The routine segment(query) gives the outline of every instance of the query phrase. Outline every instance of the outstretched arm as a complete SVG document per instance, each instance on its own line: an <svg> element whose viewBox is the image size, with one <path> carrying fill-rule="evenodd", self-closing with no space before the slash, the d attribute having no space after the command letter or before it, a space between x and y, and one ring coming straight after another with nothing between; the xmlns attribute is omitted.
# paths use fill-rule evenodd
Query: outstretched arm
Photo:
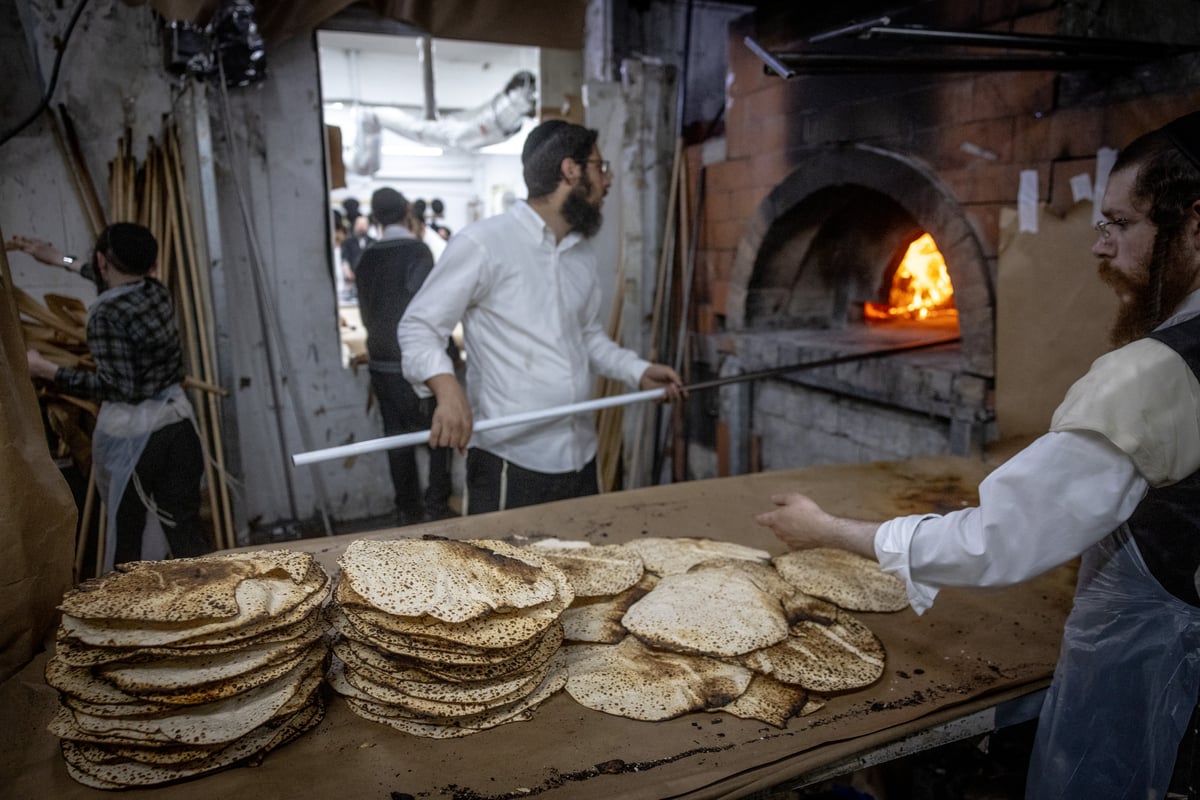
<svg viewBox="0 0 1200 800"><path fill-rule="evenodd" d="M70 267L76 262L67 258L61 250L48 241L17 235L5 242L5 250L19 250L30 255L36 260L46 265L65 268L71 271L78 271L78 266L75 270Z"/></svg>
<svg viewBox="0 0 1200 800"><path fill-rule="evenodd" d="M816 502L798 492L771 496L776 509L756 514L755 522L768 528L792 550L826 546L840 548L872 559L876 558L874 543L879 524L833 516L822 510Z"/></svg>

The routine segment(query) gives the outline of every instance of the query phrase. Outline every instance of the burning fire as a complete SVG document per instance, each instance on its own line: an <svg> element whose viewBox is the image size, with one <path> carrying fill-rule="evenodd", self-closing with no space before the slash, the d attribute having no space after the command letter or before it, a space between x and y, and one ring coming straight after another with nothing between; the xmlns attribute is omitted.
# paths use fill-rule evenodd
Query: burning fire
<svg viewBox="0 0 1200 800"><path fill-rule="evenodd" d="M905 319L922 320L934 317L958 316L954 306L952 286L944 259L931 235L926 233L911 244L895 273L887 304L867 302L864 307L865 317L869 320Z"/></svg>

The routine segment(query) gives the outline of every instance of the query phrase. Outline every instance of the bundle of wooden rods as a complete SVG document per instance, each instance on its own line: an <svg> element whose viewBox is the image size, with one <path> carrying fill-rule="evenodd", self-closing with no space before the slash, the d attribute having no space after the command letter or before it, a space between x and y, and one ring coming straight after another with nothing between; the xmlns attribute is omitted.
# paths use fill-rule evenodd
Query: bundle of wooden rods
<svg viewBox="0 0 1200 800"><path fill-rule="evenodd" d="M671 278L681 267L677 264L686 255L688 239L687 176L683 139L676 142L658 267L650 328L651 338L648 360L669 363L671 359L662 357L668 349L662 341L663 312L671 300ZM624 431L624 407L617 406L597 411L598 466L602 491L611 491L617 488L623 451ZM641 414L639 430L630 459L633 470L639 470L647 454L645 448L653 446L655 413L652 408L639 406L637 413ZM615 341L621 342L624 275L624 258L619 258L615 294L608 329L609 336ZM597 397L606 397L622 393L627 389L617 382L601 378L595 393ZM674 404L673 413L678 414L683 403ZM658 476L651 476L652 483Z"/></svg>
<svg viewBox="0 0 1200 800"><path fill-rule="evenodd" d="M237 545L224 452L219 396L227 393L217 385L211 288L207 268L198 258L178 130L165 120L161 142L149 139L144 162L139 165L133 151L132 137L128 131L118 140L116 157L109 164L109 209L104 213L66 110L59 107L60 118L52 118L53 128L89 226L97 234L107 221L135 221L148 227L161 245L156 276L173 292L185 359L185 388L189 389L205 454L205 483L215 546L223 550ZM14 286L26 342L55 364L89 369L95 366L87 347L85 330L86 310L79 300L47 294L44 305ZM75 577L82 580L85 554L92 539L91 523L97 498L90 458L90 435L98 409L95 404L42 385L39 390L51 425L88 481L76 545ZM103 510L95 538L95 573L101 572L107 534Z"/></svg>

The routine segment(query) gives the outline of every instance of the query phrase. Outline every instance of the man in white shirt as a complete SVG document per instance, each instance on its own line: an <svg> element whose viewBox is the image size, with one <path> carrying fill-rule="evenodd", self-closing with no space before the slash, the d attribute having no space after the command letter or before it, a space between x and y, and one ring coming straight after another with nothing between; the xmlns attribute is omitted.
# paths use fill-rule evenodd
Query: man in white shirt
<svg viewBox="0 0 1200 800"><path fill-rule="evenodd" d="M590 412L472 434L474 416L489 419L583 401L590 398L594 373L644 389L665 388L672 399L679 395L681 380L669 365L652 364L610 340L600 320L601 295L596 277L596 258L590 238L601 226L600 208L612 180L596 145L597 131L553 119L537 127L528 136L521 156L529 200L515 204L509 212L471 224L456 233L397 327L405 377L421 392L434 394L437 402L431 425L430 446L467 448L466 508L472 514L597 493L596 432ZM466 394L456 378L444 345L457 321L462 320L467 355Z"/></svg>
<svg viewBox="0 0 1200 800"><path fill-rule="evenodd" d="M1095 246L1101 277L1115 288L1122 306L1112 334L1118 349L1100 358L1071 389L1053 416L1050 431L997 469L980 485L980 506L949 514L902 517L879 524L834 517L800 494L771 497L777 508L755 516L793 549L833 545L873 558L906 581L911 605L920 614L932 604L940 586L991 586L1018 583L1083 554L1078 586L1053 683L1042 710L1027 785L1027 798L1163 797L1168 787L1179 746L1200 690L1200 413L1200 114L1196 112L1136 140L1120 154L1107 184Z"/></svg>

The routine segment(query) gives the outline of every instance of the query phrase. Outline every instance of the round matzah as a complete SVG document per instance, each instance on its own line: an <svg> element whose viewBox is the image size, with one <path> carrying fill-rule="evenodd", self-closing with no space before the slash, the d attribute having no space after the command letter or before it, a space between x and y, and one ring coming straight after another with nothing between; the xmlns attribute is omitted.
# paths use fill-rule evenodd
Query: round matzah
<svg viewBox="0 0 1200 800"><path fill-rule="evenodd" d="M517 646L544 632L570 603L573 596L566 576L560 572L547 570L547 575L557 584L558 594L548 602L507 612L490 613L459 623L450 623L431 617L403 617L376 610L355 591L350 581L340 580L334 593L335 600L355 624L362 620L376 628L411 637L414 643L424 642L433 647L455 650L465 648L497 649Z"/></svg>
<svg viewBox="0 0 1200 800"><path fill-rule="evenodd" d="M591 597L615 595L637 584L644 572L641 556L622 545L605 545L585 547L576 547L539 542L529 546L548 561L558 567L566 576L576 597Z"/></svg>
<svg viewBox="0 0 1200 800"><path fill-rule="evenodd" d="M175 646L131 647L102 647L89 645L67 638L57 639L54 656L73 666L96 666L114 662L137 663L155 660L159 658L204 656L235 652L243 648L276 642L284 642L308 636L315 631L323 631L329 626L316 607L323 598L318 593L283 616L291 618L298 612L305 612L296 622L285 623L281 620L269 620L264 622L282 626L273 628L260 622L263 632L221 644L195 645L193 639Z"/></svg>
<svg viewBox="0 0 1200 800"><path fill-rule="evenodd" d="M370 645L350 639L343 638L335 646L335 653L347 664L366 664L406 680L466 682L483 681L529 673L544 665L553 655L562 640L561 627L556 626L544 636L534 651L516 659L489 665L457 667L442 666L389 654Z"/></svg>
<svg viewBox="0 0 1200 800"><path fill-rule="evenodd" d="M104 575L84 582L66 593L59 608L65 614L78 618L111 621L131 621L149 625L166 624L189 624L237 616L243 611L235 590L244 581L250 579L280 579L300 586L315 562L311 554L285 550L210 555L161 561L140 561L119 565L117 569Z"/></svg>
<svg viewBox="0 0 1200 800"><path fill-rule="evenodd" d="M95 667L96 674L119 688L132 694L169 693L185 687L198 687L226 681L251 673L267 672L272 667L286 661L295 661L310 647L321 639L322 630L315 628L303 636L294 640L249 646L239 650L219 654L188 657L165 658L129 664L118 662Z"/></svg>
<svg viewBox="0 0 1200 800"><path fill-rule="evenodd" d="M413 696L373 680L361 671L351 670L336 663L328 675L329 684L342 695L362 701L376 703L394 708L402 715L416 717L425 717L451 720L479 714L524 698L538 686L544 675L537 675L535 680L517 681L507 694L487 701L473 701L442 699L431 699Z"/></svg>
<svg viewBox="0 0 1200 800"><path fill-rule="evenodd" d="M561 616L565 639L569 641L614 644L620 641L628 633L620 621L630 607L648 593L652 584L645 585L639 584L613 597L605 598L588 598L583 601L577 600Z"/></svg>
<svg viewBox="0 0 1200 800"><path fill-rule="evenodd" d="M497 541L405 540L388 541L360 540L351 543L339 559L343 574L354 590L373 607L386 613L404 617L431 616L446 622L463 622L487 613L536 606L554 600L559 593L559 584L549 572L556 569L530 551Z"/></svg>
<svg viewBox="0 0 1200 800"><path fill-rule="evenodd" d="M831 624L809 621L801 621L792 626L788 638L779 644L736 658L737 663L786 683L796 684L813 691L827 692L857 689L874 683L883 674L886 657L882 642L861 622L839 608L835 621Z"/></svg>
<svg viewBox="0 0 1200 800"><path fill-rule="evenodd" d="M766 562L770 559L770 554L765 551L730 542L699 538L680 537L676 538L646 537L625 542L622 546L631 549L641 557L646 570L660 576L685 573L696 564L713 559L732 558Z"/></svg>
<svg viewBox="0 0 1200 800"><path fill-rule="evenodd" d="M200 706L180 707L173 713L122 718L103 718L64 709L50 723L51 733L62 738L98 742L155 742L165 744L210 744L228 742L245 735L258 726L278 716L293 713L296 699L308 697L320 685L325 657L323 650L315 649L311 656L290 672L272 682L235 696Z"/></svg>
<svg viewBox="0 0 1200 800"><path fill-rule="evenodd" d="M458 738L504 724L530 719L536 708L564 687L567 681L566 655L560 650L552 660L549 671L542 683L532 692L520 700L477 715L448 720L414 718L397 712L395 708L346 698L347 703L353 712L364 718L383 723L403 732L414 735L432 738Z"/></svg>
<svg viewBox="0 0 1200 800"><path fill-rule="evenodd" d="M727 568L740 571L764 592L783 600L797 593L796 589L784 579L770 563L733 558L722 557L696 564L687 571L692 572L708 569L722 569Z"/></svg>
<svg viewBox="0 0 1200 800"><path fill-rule="evenodd" d="M784 728L790 718L803 714L809 699L808 691L798 685L786 684L764 675L755 674L746 691L738 698L723 706L705 709L710 712L724 712L743 719L753 719L762 721L779 728Z"/></svg>
<svg viewBox="0 0 1200 800"><path fill-rule="evenodd" d="M762 590L739 569L710 569L664 577L647 595L633 604L621 620L624 627L643 641L657 648L714 656L732 656L767 647L787 638L788 626L780 601Z"/></svg>
<svg viewBox="0 0 1200 800"><path fill-rule="evenodd" d="M72 710L95 716L106 717L114 716L118 717L125 716L168 713L174 710L176 705L146 701L142 702L114 703L97 703L81 700L60 692L59 699L61 704Z"/></svg>
<svg viewBox="0 0 1200 800"><path fill-rule="evenodd" d="M127 747L112 752L96 746L78 742L63 741L62 749L69 775L81 784L101 789L118 789L136 786L153 786L213 772L265 754L292 740L318 724L325 711L317 695L311 703L288 718L257 729L198 760L176 763L166 758L157 764L153 763L153 752L143 751L138 759L126 758Z"/></svg>
<svg viewBox="0 0 1200 800"><path fill-rule="evenodd" d="M726 705L745 691L753 675L749 670L708 657L656 651L646 647L631 636L616 645L572 645L565 647L568 663L567 693L581 705L602 712L638 720L656 721L674 718L686 713Z"/></svg>
<svg viewBox="0 0 1200 800"><path fill-rule="evenodd" d="M259 669L221 681L200 686L189 686L182 684L176 687L159 691L146 691L134 693L139 697L146 700L179 706L199 706L239 695L278 679L315 658L314 653L324 653L327 649L323 642L319 647L305 649L284 660L267 665Z"/></svg>
<svg viewBox="0 0 1200 800"><path fill-rule="evenodd" d="M463 681L482 680L536 670L553 658L563 641L563 627L556 622L538 641L533 649L508 660L492 664L476 665L455 665L439 664L427 661L421 662L419 666L424 671L448 681Z"/></svg>
<svg viewBox="0 0 1200 800"><path fill-rule="evenodd" d="M345 672L361 676L375 685L388 688L404 695L408 698L455 704L483 704L488 707L504 701L522 697L538 685L544 676L545 669L504 676L488 680L468 682L452 682L441 680L407 680L360 661L343 661Z"/></svg>
<svg viewBox="0 0 1200 800"><path fill-rule="evenodd" d="M468 648L452 649L452 645L447 644L446 649L427 647L417 643L413 638L383 630L358 619L354 619L335 606L331 606L328 613L335 628L346 637L364 642L392 654L427 662L452 665L484 665L509 661L535 650L540 642L538 637L514 647L475 652Z"/></svg>
<svg viewBox="0 0 1200 800"><path fill-rule="evenodd" d="M845 609L857 611L892 612L902 610L909 605L904 581L883 571L877 562L844 550L832 548L815 548L788 552L773 559L773 563L783 578L802 592L825 599Z"/></svg>
<svg viewBox="0 0 1200 800"><path fill-rule="evenodd" d="M214 621L148 627L135 623L105 624L101 621L77 618L64 613L58 632L59 640L71 640L101 647L152 647L190 644L206 646L241 640L298 622L327 599L330 580L316 563L302 583L296 584L291 579L271 576L246 579L237 584L235 595L240 609L237 615Z"/></svg>

